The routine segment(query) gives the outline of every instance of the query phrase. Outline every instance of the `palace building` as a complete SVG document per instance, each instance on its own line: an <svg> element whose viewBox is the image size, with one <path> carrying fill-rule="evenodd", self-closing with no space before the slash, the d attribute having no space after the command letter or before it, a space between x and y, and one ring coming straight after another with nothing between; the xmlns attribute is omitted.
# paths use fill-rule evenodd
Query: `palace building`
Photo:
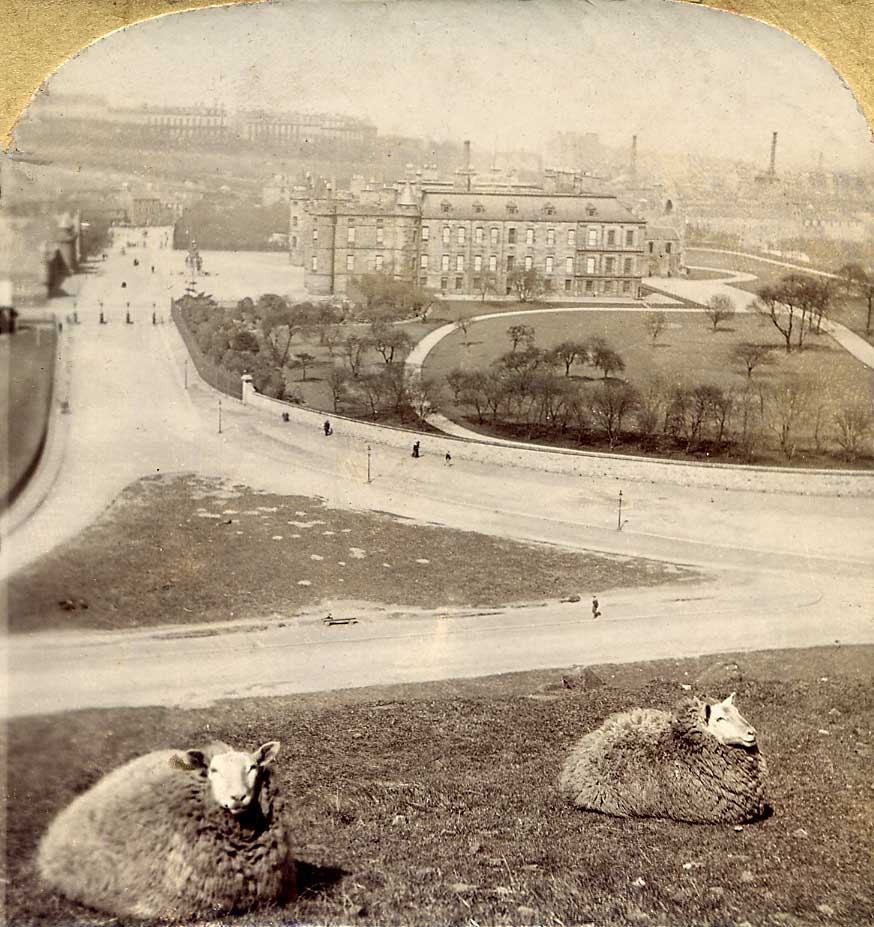
<svg viewBox="0 0 874 927"><path fill-rule="evenodd" d="M517 270L536 270L542 277L547 296L570 298L638 297L641 278L647 269L644 256L646 224L613 196L476 189L417 189L407 182L398 190L383 190L377 195L293 202L290 215L291 261L304 266L306 289L315 294L344 294L353 276L381 271L412 280L448 296L507 295L511 293L510 277Z"/></svg>

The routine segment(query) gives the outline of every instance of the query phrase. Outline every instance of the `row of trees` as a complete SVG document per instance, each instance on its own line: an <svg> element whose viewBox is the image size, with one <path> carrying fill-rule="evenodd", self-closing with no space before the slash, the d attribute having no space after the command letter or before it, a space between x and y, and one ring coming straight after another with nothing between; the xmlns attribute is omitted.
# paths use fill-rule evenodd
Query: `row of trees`
<svg viewBox="0 0 874 927"><path fill-rule="evenodd" d="M606 379L592 381L568 379L548 367L530 366L524 369L505 364L506 355L484 370L450 372L446 381L456 405L469 408L472 420L495 427L503 427L528 439L574 437L582 445L604 440L611 450L621 443L631 443L648 452L677 449L685 453L712 456L729 454L750 462L770 443L775 443L788 462L797 455L802 439L811 441L818 452L826 451L830 442L850 461L868 452L874 429L874 414L870 400L849 400L835 411L828 411L810 381L794 377L769 386L751 378L738 387L726 388L707 383L671 385L658 377L639 389L622 380Z"/></svg>

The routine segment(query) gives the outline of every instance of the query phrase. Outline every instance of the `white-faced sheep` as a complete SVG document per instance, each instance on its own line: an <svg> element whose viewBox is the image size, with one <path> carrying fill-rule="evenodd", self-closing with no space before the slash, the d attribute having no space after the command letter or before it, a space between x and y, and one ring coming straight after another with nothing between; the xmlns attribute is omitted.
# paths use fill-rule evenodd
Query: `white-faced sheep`
<svg viewBox="0 0 874 927"><path fill-rule="evenodd" d="M112 771L58 814L42 839L37 852L37 868L44 883L73 900L113 915L172 920L245 911L291 900L296 892L296 867L290 851L283 815L283 803L269 773L280 745L271 741L252 753L238 751L218 741L201 750L164 750L143 755Z"/></svg>
<svg viewBox="0 0 874 927"><path fill-rule="evenodd" d="M563 767L560 779L561 793L579 807L621 817L658 817L694 823L743 823L763 816L767 807L765 790L766 766L758 750L756 730L739 714L732 694L723 701L713 704L687 698L679 703L673 712L639 708L607 718L600 728L583 736L572 750Z"/></svg>

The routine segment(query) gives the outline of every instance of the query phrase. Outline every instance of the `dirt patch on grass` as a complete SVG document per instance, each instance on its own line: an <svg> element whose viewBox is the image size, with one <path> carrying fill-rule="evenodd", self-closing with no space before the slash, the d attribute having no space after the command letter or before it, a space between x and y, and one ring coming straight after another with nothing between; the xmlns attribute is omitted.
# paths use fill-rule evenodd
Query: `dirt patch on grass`
<svg viewBox="0 0 874 927"><path fill-rule="evenodd" d="M292 613L325 600L347 599L424 608L459 606L480 607L552 599L610 589L700 579L697 572L649 560L576 553L422 524L385 515L331 509L318 499L257 493L243 486L230 487L218 481L186 476L148 478L131 485L91 528L17 575L8 584L9 629L14 632L62 628L121 628L245 619Z"/></svg>
<svg viewBox="0 0 874 927"><path fill-rule="evenodd" d="M331 924L691 924L697 925L871 923L874 913L870 861L874 838L871 777L874 647L830 648L593 668L606 685L588 691L563 688L561 670L482 679L226 703L208 710L132 710L92 711L14 721L9 728L8 857L8 918L14 925L98 925L107 920L46 893L33 878L31 860L37 841L53 814L108 770L140 753L165 746L185 747L216 737L251 747L272 738L284 742L277 772L288 796L297 853L314 867L340 868L348 875L330 889L310 894L283 912L235 921L240 924L326 923ZM757 726L770 769L773 816L742 828L616 819L574 810L559 798L555 783L568 746L608 714L636 705L668 708L691 684L693 691L722 697L728 685L695 683L703 673L730 675L743 713Z"/></svg>

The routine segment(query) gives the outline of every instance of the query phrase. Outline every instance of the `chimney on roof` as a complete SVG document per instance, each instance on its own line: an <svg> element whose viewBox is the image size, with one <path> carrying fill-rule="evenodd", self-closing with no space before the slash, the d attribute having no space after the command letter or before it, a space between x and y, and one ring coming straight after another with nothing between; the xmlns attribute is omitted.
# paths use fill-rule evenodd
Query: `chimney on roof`
<svg viewBox="0 0 874 927"><path fill-rule="evenodd" d="M468 192L471 190L471 144L470 140L464 140L464 169L466 177L466 188Z"/></svg>
<svg viewBox="0 0 874 927"><path fill-rule="evenodd" d="M776 165L776 150L778 133L776 131L772 133L771 152L770 156L769 175L773 177L776 173L775 167Z"/></svg>

